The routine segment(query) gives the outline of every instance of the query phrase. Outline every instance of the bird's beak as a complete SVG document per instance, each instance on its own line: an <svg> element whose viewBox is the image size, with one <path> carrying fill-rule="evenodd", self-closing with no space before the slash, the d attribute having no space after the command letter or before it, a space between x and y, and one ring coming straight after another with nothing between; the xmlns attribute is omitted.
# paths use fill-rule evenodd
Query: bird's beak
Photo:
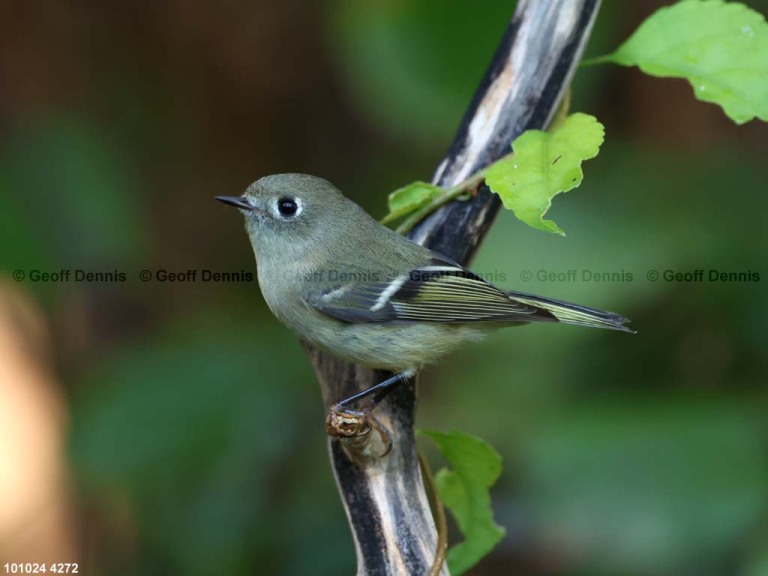
<svg viewBox="0 0 768 576"><path fill-rule="evenodd" d="M246 210L251 211L256 210L256 207L249 202L246 198L239 196L216 196L215 198L219 201L224 203L238 208L242 210Z"/></svg>

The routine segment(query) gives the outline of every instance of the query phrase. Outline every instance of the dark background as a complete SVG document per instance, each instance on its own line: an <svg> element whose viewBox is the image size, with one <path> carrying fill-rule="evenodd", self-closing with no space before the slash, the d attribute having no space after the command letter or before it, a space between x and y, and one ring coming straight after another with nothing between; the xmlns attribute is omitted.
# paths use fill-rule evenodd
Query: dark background
<svg viewBox="0 0 768 576"><path fill-rule="evenodd" d="M295 338L270 315L254 283L140 281L140 270L256 272L239 214L213 200L215 194L238 194L256 178L275 172L307 172L328 178L377 217L385 214L387 193L413 179L428 179L440 159L513 11L513 3L422 0L332 1L109 2L55 0L44 3L3 2L0 12L0 561L79 562L82 574L353 574L354 550L327 459L321 397L308 362ZM765 324L768 319L766 249L768 128L757 120L737 128L715 106L697 102L685 81L648 78L635 69L604 66L582 69L575 78L573 110L595 114L606 126L607 139L599 158L586 163L582 188L556 199L550 215L569 235L565 238L539 232L502 213L473 267L501 285L621 312L632 319L637 335L547 325L504 331L451 357L422 376L419 427L471 431L495 445L506 465L493 495L497 519L509 532L497 550L471 573L539 576L662 575L765 576L768 572L768 464ZM586 55L608 53L661 2L605 3ZM650 282L648 270L687 272L699 269L759 273L759 282ZM125 273L122 283L32 282L31 272L67 269ZM583 271L623 274L624 281L583 282ZM540 281L539 271L562 273L577 269L576 281ZM765 14L768 2L749 2Z"/></svg>

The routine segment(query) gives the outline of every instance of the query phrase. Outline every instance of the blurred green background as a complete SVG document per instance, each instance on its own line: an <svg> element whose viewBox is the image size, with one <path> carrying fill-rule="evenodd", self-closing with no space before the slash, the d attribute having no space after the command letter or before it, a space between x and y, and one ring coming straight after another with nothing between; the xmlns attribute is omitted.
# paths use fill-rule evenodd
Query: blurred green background
<svg viewBox="0 0 768 576"><path fill-rule="evenodd" d="M216 194L237 194L261 175L288 171L327 177L378 218L385 213L386 194L409 180L428 179L443 154L514 8L511 1L405 0L302 2L92 2L55 0L45 3L5 3L0 20L0 356L0 420L0 561L78 561L81 573L118 575L213 574L337 575L355 572L354 550L327 459L320 392L300 345L269 313L254 283L139 281L139 270L256 272L240 217L212 199ZM509 531L501 544L471 574L545 576L768 576L768 356L762 331L768 321L766 250L768 126L755 122L737 128L714 106L695 101L685 81L651 79L632 69L604 66L581 70L575 79L573 109L594 114L606 125L607 139L599 158L586 163L583 187L557 199L551 215L568 234L566 239L527 228L508 213L502 213L473 266L500 285L614 310L632 318L637 336L546 325L501 332L429 369L421 378L419 426L465 430L492 442L506 465L493 495L498 521ZM644 0L630 3L606 2L586 54L599 55L616 46L661 3ZM760 273L759 282L650 282L648 270L687 272L698 269ZM29 273L67 268L126 273L123 283L32 282ZM582 282L582 270L625 273L623 282ZM539 271L564 272L578 269L577 281L539 281ZM37 374L35 398L21 384ZM36 463L59 462L50 474ZM749 3L766 14L768 1ZM35 492L46 478L56 486Z"/></svg>

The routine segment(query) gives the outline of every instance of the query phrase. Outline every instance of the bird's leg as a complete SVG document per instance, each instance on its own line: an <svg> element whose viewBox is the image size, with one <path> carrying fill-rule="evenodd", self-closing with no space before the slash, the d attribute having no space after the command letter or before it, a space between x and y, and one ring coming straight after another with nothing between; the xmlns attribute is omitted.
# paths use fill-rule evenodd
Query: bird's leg
<svg viewBox="0 0 768 576"><path fill-rule="evenodd" d="M351 404L372 395L374 396L371 401L364 409L367 413L371 410L399 385L415 375L416 370L410 369L394 375L392 377L340 401L333 406L333 410L340 411L345 409Z"/></svg>
<svg viewBox="0 0 768 576"><path fill-rule="evenodd" d="M383 457L392 449L392 443L389 433L376 419L371 412L389 393L402 383L415 375L416 370L406 370L347 398L331 406L326 419L326 430L328 434L341 440L346 448L357 454L367 457ZM350 409L349 405L372 395L372 398L361 410ZM371 433L374 429L378 433L377 441L373 443Z"/></svg>

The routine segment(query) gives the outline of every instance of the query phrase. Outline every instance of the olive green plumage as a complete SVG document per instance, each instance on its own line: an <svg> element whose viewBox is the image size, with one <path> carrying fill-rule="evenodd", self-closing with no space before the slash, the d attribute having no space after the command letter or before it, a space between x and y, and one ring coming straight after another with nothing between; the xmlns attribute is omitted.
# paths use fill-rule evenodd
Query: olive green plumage
<svg viewBox="0 0 768 576"><path fill-rule="evenodd" d="M506 292L485 281L449 259L414 243L377 222L326 180L298 173L266 176L249 186L242 197L218 197L224 202L238 206L246 219L246 227L256 257L259 283L266 302L275 316L302 338L351 362L396 371L417 369L432 362L466 342L476 340L499 327L538 321L548 321L629 331L620 315L523 293Z"/></svg>

